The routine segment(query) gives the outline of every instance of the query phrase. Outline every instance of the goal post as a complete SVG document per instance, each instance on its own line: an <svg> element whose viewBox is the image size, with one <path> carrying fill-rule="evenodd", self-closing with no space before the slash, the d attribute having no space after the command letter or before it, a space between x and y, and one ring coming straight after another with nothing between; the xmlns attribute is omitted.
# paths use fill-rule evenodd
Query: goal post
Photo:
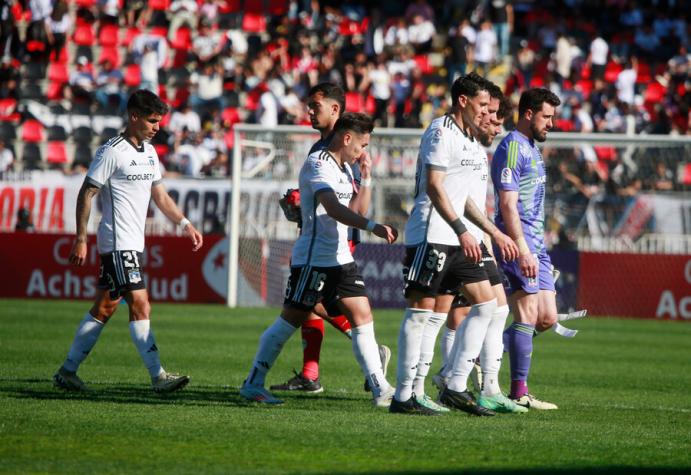
<svg viewBox="0 0 691 475"><path fill-rule="evenodd" d="M581 134L552 132L540 147L548 165L548 187L546 201L547 226L561 225L568 228L575 245L596 247L613 239L635 240L649 232L684 235L691 233L691 210L688 205L691 180L691 137L606 134ZM285 220L277 201L289 187L297 188L299 171L311 147L320 134L308 126L280 126L268 128L255 124L235 124L232 161L231 196L227 219L228 229L227 306L281 305L289 267L290 250L298 235L296 224ZM403 242L403 229L413 202L414 183L419 144L423 129L398 129L376 128L367 149L372 157L374 184L370 209L370 218L396 226L400 230L399 243ZM560 179L561 170L556 163L578 164L588 154L595 154L598 165L604 169L616 159L641 176L650 176L657 162L662 161L676 175L678 183L689 180L682 190L666 194L642 193L636 202L609 203L601 196L582 202L571 199L562 192L552 189ZM681 226L679 231L647 230L643 225L653 212L656 218L667 205L677 206L684 219L668 218L667 226ZM490 188L488 195L488 212L493 212L494 198ZM362 233L364 242L375 242L369 234ZM494 147L501 141L499 136L494 142Z"/></svg>

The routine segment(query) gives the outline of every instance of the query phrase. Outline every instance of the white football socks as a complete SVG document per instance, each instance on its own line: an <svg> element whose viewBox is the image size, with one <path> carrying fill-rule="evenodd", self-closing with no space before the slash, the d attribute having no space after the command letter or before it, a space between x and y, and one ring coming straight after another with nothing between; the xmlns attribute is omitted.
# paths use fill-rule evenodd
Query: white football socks
<svg viewBox="0 0 691 475"><path fill-rule="evenodd" d="M284 345L290 338L297 329L281 317L279 316L271 326L261 335L258 348L249 374L244 384L263 387L265 383L265 377L280 353Z"/></svg>
<svg viewBox="0 0 691 475"><path fill-rule="evenodd" d="M135 345L139 353L141 358L151 377L155 378L161 375L164 371L161 365L157 346L156 346L153 332L150 328L150 319L131 321L129 324L131 338Z"/></svg>
<svg viewBox="0 0 691 475"><path fill-rule="evenodd" d="M488 396L497 394L501 391L498 380L498 375L501 365L503 354L503 333L507 317L509 313L509 309L508 304L495 308L489 324L480 355L480 359L483 377L481 394Z"/></svg>
<svg viewBox="0 0 691 475"><path fill-rule="evenodd" d="M383 392L391 391L391 386L386 380L384 376L377 342L375 338L373 322L368 323L352 328L352 346L354 355L364 374L368 381L374 397L379 397Z"/></svg>
<svg viewBox="0 0 691 475"><path fill-rule="evenodd" d="M445 326L441 336L440 349L442 361L442 365L439 373L445 378L449 378L451 374L452 364L451 356L453 345L455 340L456 330L453 330Z"/></svg>
<svg viewBox="0 0 691 475"><path fill-rule="evenodd" d="M467 390L467 379L483 346L487 329L490 324L496 305L496 298L484 303L473 305L469 313L457 330L457 333L452 352L453 356L453 365L452 374L447 387L453 391L462 392Z"/></svg>
<svg viewBox="0 0 691 475"><path fill-rule="evenodd" d="M433 312L429 310L420 309L406 308L404 316L399 333L398 342L397 381L396 392L394 398L400 402L408 401L412 395L412 384L417 371L417 367L420 357L421 343L426 321Z"/></svg>
<svg viewBox="0 0 691 475"><path fill-rule="evenodd" d="M413 384L413 393L417 396L423 396L425 393L425 380L430 368L434 355L434 350L437 338L441 328L446 321L447 314L434 312L429 314L423 330L420 352L420 358L417 367L417 372Z"/></svg>
<svg viewBox="0 0 691 475"><path fill-rule="evenodd" d="M74 339L69 351L66 359L62 366L66 370L72 372L76 372L81 364L93 348L97 341L105 325L95 318L88 312L87 312L78 326Z"/></svg>

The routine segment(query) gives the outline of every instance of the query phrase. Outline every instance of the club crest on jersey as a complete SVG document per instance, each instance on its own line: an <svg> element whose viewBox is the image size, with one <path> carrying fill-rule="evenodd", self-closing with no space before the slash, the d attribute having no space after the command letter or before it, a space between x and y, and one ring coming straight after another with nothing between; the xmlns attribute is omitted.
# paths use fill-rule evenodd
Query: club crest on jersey
<svg viewBox="0 0 691 475"><path fill-rule="evenodd" d="M442 135L442 133L441 129L438 128L434 130L431 138L431 142L434 144L438 143L441 139Z"/></svg>
<svg viewBox="0 0 691 475"><path fill-rule="evenodd" d="M501 183L508 184L512 183L512 173L510 168L503 168L501 174Z"/></svg>
<svg viewBox="0 0 691 475"><path fill-rule="evenodd" d="M155 164L154 160L152 159L154 158L149 158L149 165L153 167Z"/></svg>

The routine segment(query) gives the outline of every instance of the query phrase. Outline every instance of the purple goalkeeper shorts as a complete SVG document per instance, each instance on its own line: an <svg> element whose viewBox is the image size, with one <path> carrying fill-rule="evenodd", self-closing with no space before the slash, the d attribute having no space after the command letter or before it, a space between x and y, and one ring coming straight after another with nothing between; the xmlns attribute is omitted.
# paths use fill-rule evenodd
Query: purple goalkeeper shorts
<svg viewBox="0 0 691 475"><path fill-rule="evenodd" d="M555 291L554 281L552 272L553 268L549 255L544 251L540 254L535 256L538 261L538 274L537 278L528 278L522 275L519 266L518 260L510 261L500 261L499 264L505 276L505 284L507 295L519 290L522 290L530 294L536 293L540 290L548 290Z"/></svg>

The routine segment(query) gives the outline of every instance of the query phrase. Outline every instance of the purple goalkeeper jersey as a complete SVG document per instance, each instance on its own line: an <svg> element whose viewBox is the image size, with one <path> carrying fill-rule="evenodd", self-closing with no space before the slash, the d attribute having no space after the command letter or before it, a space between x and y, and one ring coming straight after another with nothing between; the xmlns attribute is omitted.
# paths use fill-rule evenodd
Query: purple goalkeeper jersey
<svg viewBox="0 0 691 475"><path fill-rule="evenodd" d="M495 222L501 231L506 233L506 228L499 204L499 191L517 191L519 195L518 202L518 210L522 226L522 230L528 245L533 254L545 254L544 228L545 216L544 207L546 180L545 165L541 154L534 141L527 138L515 129L503 139L497 148L493 156L491 166L491 174L495 195Z"/></svg>

